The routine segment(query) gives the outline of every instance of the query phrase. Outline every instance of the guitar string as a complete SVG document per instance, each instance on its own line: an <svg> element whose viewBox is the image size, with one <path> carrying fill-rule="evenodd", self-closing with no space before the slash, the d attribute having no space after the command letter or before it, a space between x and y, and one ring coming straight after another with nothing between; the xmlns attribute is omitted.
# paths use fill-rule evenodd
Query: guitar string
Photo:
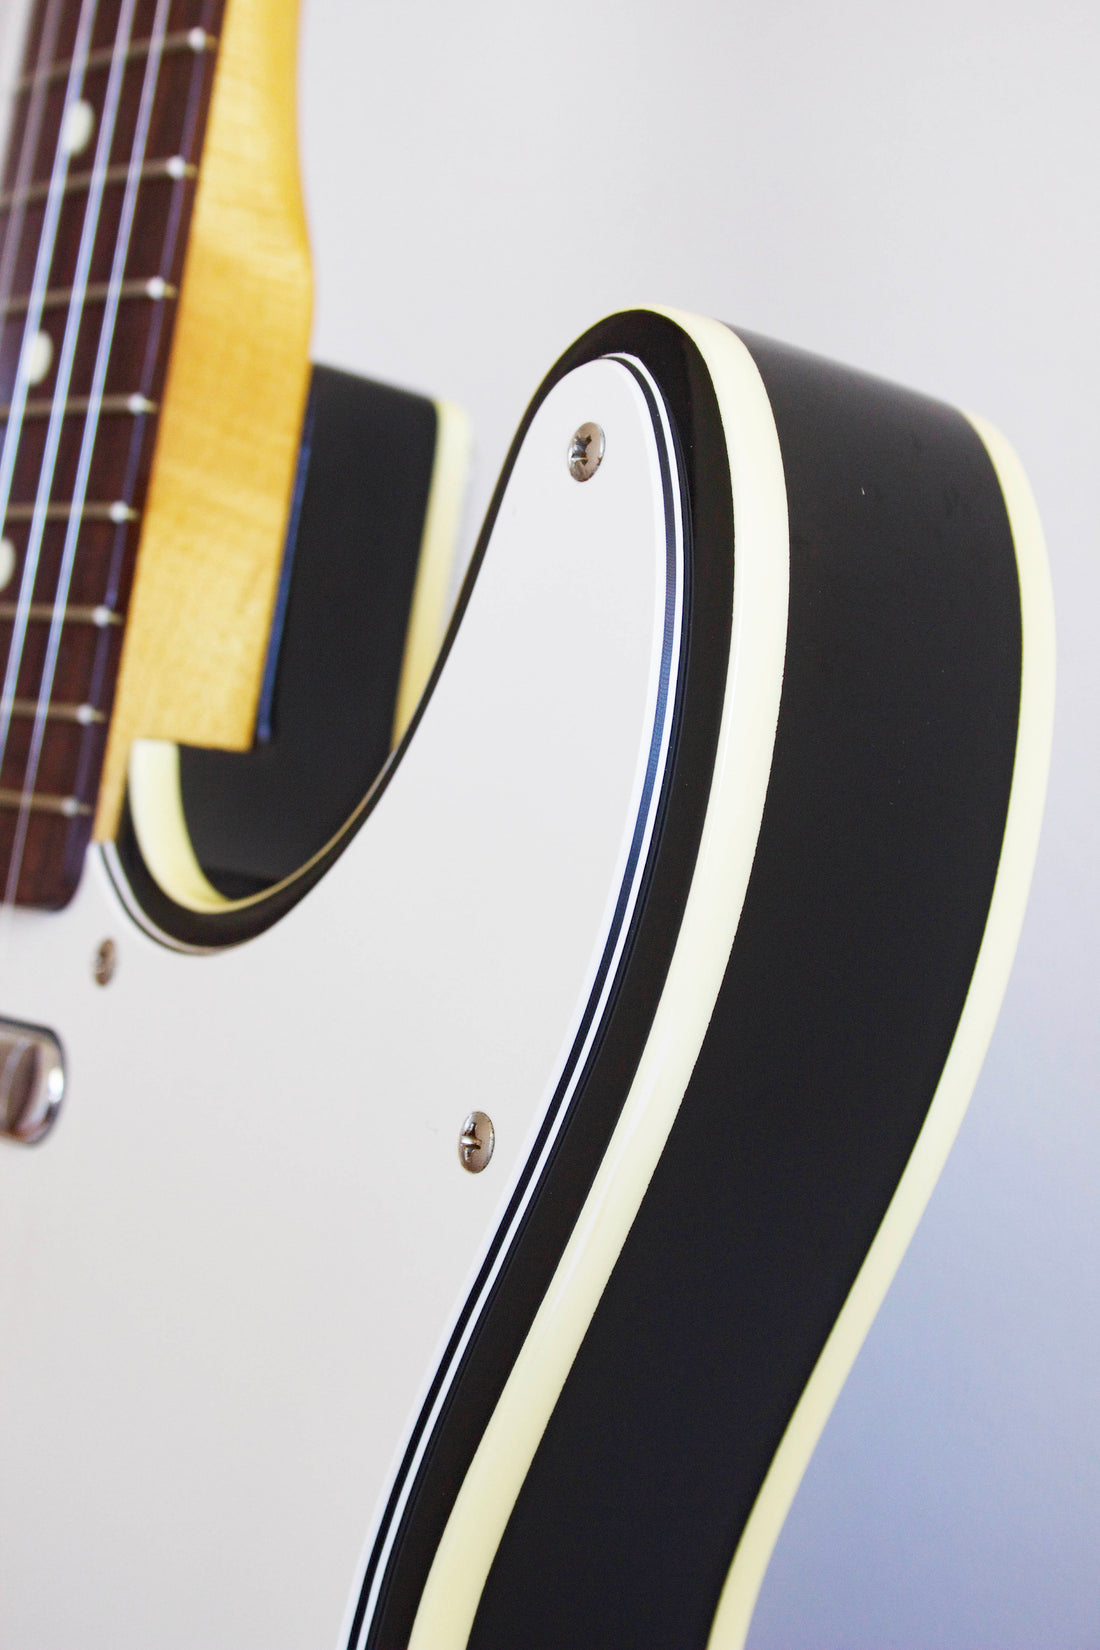
<svg viewBox="0 0 1100 1650"><path fill-rule="evenodd" d="M0 456L0 522L6 518L22 431L29 384L26 366L33 340L39 332L65 190L69 158L60 139L66 112L80 97L98 0L82 0L65 93L59 133L43 215L43 219L8 420ZM3 683L0 689L0 765L5 755L37 568L29 554L25 554ZM50 428L56 421L57 404L56 389Z"/></svg>
<svg viewBox="0 0 1100 1650"><path fill-rule="evenodd" d="M59 147L55 154L39 238L39 247L27 306L0 458L0 522L5 518L14 468L21 438L28 384L25 368L32 341L39 330L44 293L53 256L57 225L67 172L68 158ZM83 68L98 0L83 0L65 96L66 108L73 99L73 92L82 88ZM12 279L25 223L25 202L16 198L3 247L9 285L3 291L5 302L10 301ZM44 81L41 92L35 94L33 141L26 146L21 165L21 180L25 187L35 158L47 93ZM52 58L59 21L56 17L48 56ZM6 713L7 706L0 700L0 714ZM40 56L36 69L45 68Z"/></svg>
<svg viewBox="0 0 1100 1650"><path fill-rule="evenodd" d="M54 680L81 525L81 514L88 486L111 350L114 342L124 270L129 249L167 30L170 0L157 0L141 89L138 117L133 139L104 312L83 431L71 512L67 526L25 774L23 794L3 902L14 902L30 818L29 798L33 795L47 722L47 712ZM83 310L88 272L85 268L78 307ZM135 0L127 0L131 11L125 30L128 45ZM118 54L120 84L126 60L125 52ZM82 317L77 315L77 331Z"/></svg>
<svg viewBox="0 0 1100 1650"><path fill-rule="evenodd" d="M64 0L49 0L34 65L34 80L24 120L18 165L12 180L13 201L0 249L0 328L6 326L7 307L11 299L16 260L21 243L27 203L22 195L31 181L48 96L44 72L54 58Z"/></svg>
<svg viewBox="0 0 1100 1650"><path fill-rule="evenodd" d="M7 307L11 297L18 254L22 241L27 207L22 193L31 180L48 98L48 87L44 72L55 58L64 0L49 0L34 62L34 78L24 117L18 164L12 179L14 197L0 251L0 318L0 329L6 324ZM11 438L17 452L22 428L22 413L15 419L9 418L4 442ZM27 345L27 337L24 331L16 361L12 400L18 387L19 370ZM0 954L6 953L8 934L5 910L0 906ZM0 715L7 713L0 701ZM3 510L0 510L0 525L3 521Z"/></svg>
<svg viewBox="0 0 1100 1650"><path fill-rule="evenodd" d="M125 0L120 10L105 100L86 206L45 446L24 563L24 583L33 590L39 564L78 343L90 268L100 221L107 172L116 124L136 0ZM24 852L42 743L42 677L9 858L3 905L14 904ZM43 671L48 690L52 685L59 640L55 605ZM25 621L18 636L18 654L8 662L17 682L27 631ZM11 725L11 710L7 705L0 734L0 762L5 754ZM74 495L70 509L70 526L81 503Z"/></svg>
<svg viewBox="0 0 1100 1650"><path fill-rule="evenodd" d="M32 178L48 96L44 72L54 60L64 0L49 0L34 65L34 79L23 124L18 165L13 180L13 198L0 250L0 333L8 327L7 308L11 297L26 216L26 201L23 194ZM15 362L8 417L0 450L0 477L4 476L9 458L13 468L22 432L22 413L18 393L30 337L29 326L25 324ZM0 493L0 529L3 525L7 500L6 494ZM6 714L7 708L0 697L0 716Z"/></svg>

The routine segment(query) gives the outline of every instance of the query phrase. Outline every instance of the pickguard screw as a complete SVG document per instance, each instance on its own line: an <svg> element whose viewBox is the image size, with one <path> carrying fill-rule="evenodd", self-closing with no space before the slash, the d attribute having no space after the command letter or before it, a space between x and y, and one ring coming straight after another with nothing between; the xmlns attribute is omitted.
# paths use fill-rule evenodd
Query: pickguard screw
<svg viewBox="0 0 1100 1650"><path fill-rule="evenodd" d="M113 939L107 938L101 942L95 953L93 964L93 976L97 984L105 987L112 979L117 969L117 948Z"/></svg>
<svg viewBox="0 0 1100 1650"><path fill-rule="evenodd" d="M604 455L605 441L603 429L593 422L586 422L577 429L572 437L568 452L568 465L570 473L575 480L583 482L591 478L599 466Z"/></svg>
<svg viewBox="0 0 1100 1650"><path fill-rule="evenodd" d="M495 1142L495 1131L491 1119L483 1111L472 1111L464 1120L458 1143L459 1158L462 1165L469 1173L479 1173L488 1165L493 1153Z"/></svg>

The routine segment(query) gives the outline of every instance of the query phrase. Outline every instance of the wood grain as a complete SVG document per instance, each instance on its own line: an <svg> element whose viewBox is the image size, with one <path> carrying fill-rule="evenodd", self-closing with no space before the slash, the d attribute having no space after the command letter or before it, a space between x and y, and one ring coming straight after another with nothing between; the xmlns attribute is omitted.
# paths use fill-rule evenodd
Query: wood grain
<svg viewBox="0 0 1100 1650"><path fill-rule="evenodd" d="M312 278L298 167L295 93L298 0L232 0L226 11L204 150L94 832L99 841L114 836L121 808L130 743L136 738L156 738L227 749L246 749L252 736L308 381Z"/></svg>

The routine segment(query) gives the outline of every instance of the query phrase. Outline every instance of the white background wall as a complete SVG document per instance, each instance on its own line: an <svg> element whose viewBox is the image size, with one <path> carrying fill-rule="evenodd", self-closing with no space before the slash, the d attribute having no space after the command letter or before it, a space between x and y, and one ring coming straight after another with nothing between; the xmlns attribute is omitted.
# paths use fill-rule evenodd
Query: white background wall
<svg viewBox="0 0 1100 1650"><path fill-rule="evenodd" d="M636 301L668 302L716 314L981 410L1013 438L1032 477L1048 532L1060 629L1059 708L1049 808L1030 912L1000 1026L955 1153L807 1475L768 1575L751 1635L752 1650L1100 1646L1100 1110L1097 1106L1100 888L1097 866L1100 569L1097 532L1100 15L1091 0L928 0L919 8L851 0L830 3L594 0L576 8L485 0L304 0L301 138L318 277L317 358L458 400L472 413L479 444L470 536L523 405L558 352L599 314ZM0 0L0 70L17 7Z"/></svg>
<svg viewBox="0 0 1100 1650"><path fill-rule="evenodd" d="M1053 562L1060 637L1059 713L1050 803L1029 917L1002 1020L955 1154L808 1473L766 1581L750 1640L754 1650L1100 1646L1100 1109L1097 1104L1100 889L1097 867L1100 566L1097 558L1100 13L1092 0L925 0L925 4L587 0L583 5L305 0L302 72L303 152L318 275L318 357L458 400L472 413L479 444L478 514L522 408L557 353L602 312L642 299L714 313L973 407L1000 424L1021 451L1041 504Z"/></svg>

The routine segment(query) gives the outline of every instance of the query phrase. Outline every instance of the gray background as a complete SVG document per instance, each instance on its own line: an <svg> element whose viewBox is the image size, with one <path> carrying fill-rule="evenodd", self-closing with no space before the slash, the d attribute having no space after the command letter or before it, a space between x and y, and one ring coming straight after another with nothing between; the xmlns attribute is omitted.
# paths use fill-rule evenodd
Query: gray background
<svg viewBox="0 0 1100 1650"><path fill-rule="evenodd" d="M317 356L461 402L472 414L479 447L473 511L479 515L515 424L549 363L592 319L632 301L667 302L721 316L956 401L993 419L1018 446L1038 496L1053 562L1060 642L1058 722L1049 805L1030 911L1001 1022L954 1155L809 1469L766 1580L750 1638L752 1648L1100 1646L1100 1117L1097 1110L1097 642L1097 293L1100 46L1096 4L944 3L661 3L558 5L305 0L302 70L303 155L318 278Z"/></svg>
<svg viewBox="0 0 1100 1650"><path fill-rule="evenodd" d="M715 314L957 401L991 417L1017 444L1040 500L1053 566L1060 641L1058 716L1049 806L1030 910L1001 1022L953 1157L808 1471L768 1573L750 1637L751 1650L1100 1646L1100 1118L1096 1109L1099 879L1096 866L1098 661L1097 464L1100 29L1095 4L933 0L918 9L850 0L824 5L589 0L585 5L304 0L301 140L318 281L317 358L456 400L471 412L478 441L467 548L513 429L542 374L573 337L600 314L633 302L666 302ZM19 5L0 0L0 72L5 73Z"/></svg>

